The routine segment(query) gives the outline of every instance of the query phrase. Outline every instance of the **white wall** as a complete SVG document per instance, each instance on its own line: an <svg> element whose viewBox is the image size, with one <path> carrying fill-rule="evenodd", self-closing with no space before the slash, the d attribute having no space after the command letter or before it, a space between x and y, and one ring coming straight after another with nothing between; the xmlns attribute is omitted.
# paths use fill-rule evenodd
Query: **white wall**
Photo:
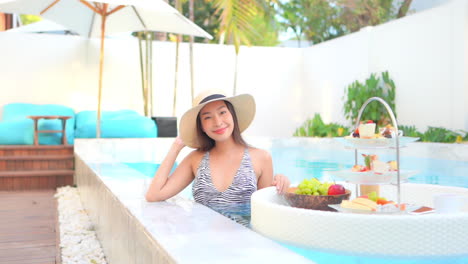
<svg viewBox="0 0 468 264"><path fill-rule="evenodd" d="M342 109L344 88L355 80L363 81L372 73L389 72L396 85L396 106L399 124L414 125L423 131L429 126L442 126L447 128L468 130L468 109L467 56L467 12L468 6L465 0L455 0L439 7L426 10L404 18L374 27L366 28L359 32L308 48L304 49L306 84L309 95L303 98L308 101L313 97L321 98L314 106L304 104L304 115L311 117L315 111L322 114L325 121L335 121L342 122Z"/></svg>
<svg viewBox="0 0 468 264"><path fill-rule="evenodd" d="M441 126L453 129L467 128L466 117L467 108L464 107L468 102L463 95L467 89L464 71L466 67L465 55L468 44L465 39L467 32L466 22L467 6L466 1L453 1L448 4L424 11L384 25L381 30L372 31L371 68L373 72L388 70L394 79L398 88L396 97L398 117L401 124L414 124L421 129L427 126Z"/></svg>
<svg viewBox="0 0 468 264"><path fill-rule="evenodd" d="M0 105L15 102L63 104L72 107L77 111L97 109L99 61L99 39L88 40L80 37L39 34L29 34L2 32L0 36L0 93ZM293 134L295 124L291 121L290 114L300 111L300 92L302 88L302 49L247 47L242 47L239 54L238 93L252 93L257 99L257 114L256 121L246 133L257 135L283 136ZM138 44L135 38L107 38L105 42L105 57L103 79L102 110L132 109L143 113L143 107ZM202 44L196 44L194 48L195 72L195 94L204 89L220 89L231 95L233 91L235 55L233 46ZM154 42L153 53L153 76L154 104L153 115L162 116L172 116L173 106L175 66L175 44L168 42ZM180 58L176 116L180 117L191 105L191 94L188 51L188 43L182 43L180 49ZM277 122L271 122L273 116Z"/></svg>
<svg viewBox="0 0 468 264"><path fill-rule="evenodd" d="M445 5L423 11L396 21L371 28L308 48L241 47L239 58L238 93L253 93L257 102L257 115L255 121L245 133L252 136L290 136L299 125L316 113L320 113L326 122L345 123L342 110L344 87L356 80L364 81L372 72L388 70L397 87L397 112L401 124L415 124L420 130L429 125L468 130L468 65L467 2L463 0L454 0ZM76 110L97 110L99 43L98 39L89 40L81 37L38 34L2 33L0 39L0 105L14 102L49 103L68 105ZM138 48L137 39L106 38L103 98L103 110L128 109L143 111ZM235 55L233 46L203 44L194 44L195 72L195 94L204 89L221 89L232 94ZM154 116L171 116L174 86L175 44L167 42L153 42L154 62ZM188 44L182 43L180 51L179 79L176 114L179 118L191 106Z"/></svg>
<svg viewBox="0 0 468 264"><path fill-rule="evenodd" d="M369 68L369 43L368 34L362 33L352 34L304 49L304 63L305 87L303 99L302 120L308 118L312 118L315 113L320 113L325 122L337 122L342 124L346 123L344 117L342 106L343 106L343 95L346 86L356 80L363 80L368 76Z"/></svg>

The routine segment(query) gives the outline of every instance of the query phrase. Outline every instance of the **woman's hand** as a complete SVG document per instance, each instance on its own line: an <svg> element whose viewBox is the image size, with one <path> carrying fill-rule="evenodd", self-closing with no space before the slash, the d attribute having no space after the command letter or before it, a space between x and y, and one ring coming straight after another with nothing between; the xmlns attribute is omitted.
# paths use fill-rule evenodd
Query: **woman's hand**
<svg viewBox="0 0 468 264"><path fill-rule="evenodd" d="M286 193L290 185L290 182L288 178L282 174L277 174L276 176L275 174L272 184L272 186L276 186L277 191L279 194L283 194Z"/></svg>
<svg viewBox="0 0 468 264"><path fill-rule="evenodd" d="M192 181L192 174L190 164L190 160L186 157L177 167L170 178L171 171L180 152L185 146L180 137L177 137L172 144L166 156L156 172L145 196L148 202L153 202L165 200L173 196L185 188Z"/></svg>

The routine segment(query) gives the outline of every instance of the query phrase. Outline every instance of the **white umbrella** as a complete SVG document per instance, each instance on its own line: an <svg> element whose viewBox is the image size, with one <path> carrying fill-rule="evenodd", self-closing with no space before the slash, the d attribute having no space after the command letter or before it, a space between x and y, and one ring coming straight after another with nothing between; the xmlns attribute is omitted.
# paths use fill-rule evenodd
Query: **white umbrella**
<svg viewBox="0 0 468 264"><path fill-rule="evenodd" d="M59 33L63 34L69 32L71 31L59 24L45 19L41 19L43 20L26 25L9 29L8 28L7 32L28 33L52 33L50 34Z"/></svg>
<svg viewBox="0 0 468 264"><path fill-rule="evenodd" d="M159 31L190 35L208 38L212 38L208 33L183 16L175 9L161 0L95 0L91 1L83 0L0 0L0 11L7 13L18 13L38 15L56 22L77 33L89 37L100 36L101 40L100 65L99 79L97 121L97 137L100 138L100 127L102 80L104 49L104 35L109 34L136 31Z"/></svg>

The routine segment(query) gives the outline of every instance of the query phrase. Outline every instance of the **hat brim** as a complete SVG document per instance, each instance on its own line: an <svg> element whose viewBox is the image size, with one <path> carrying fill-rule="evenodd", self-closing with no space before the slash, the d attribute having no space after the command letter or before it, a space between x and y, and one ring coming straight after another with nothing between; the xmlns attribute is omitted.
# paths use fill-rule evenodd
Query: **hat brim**
<svg viewBox="0 0 468 264"><path fill-rule="evenodd" d="M219 98L207 101L194 107L189 110L181 117L180 126L180 136L186 146L193 148L199 148L200 144L198 140L196 124L197 117L201 109L206 105L212 102L217 101L226 101L230 102L233 106L236 113L238 124L241 133L250 125L254 118L256 110L255 101L252 95L246 94L242 94L236 96Z"/></svg>

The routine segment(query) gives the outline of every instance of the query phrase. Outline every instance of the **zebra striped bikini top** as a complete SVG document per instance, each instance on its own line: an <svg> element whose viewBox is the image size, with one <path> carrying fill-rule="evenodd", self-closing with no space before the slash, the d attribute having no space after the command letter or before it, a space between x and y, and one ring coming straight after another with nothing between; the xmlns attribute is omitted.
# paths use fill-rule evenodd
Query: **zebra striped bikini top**
<svg viewBox="0 0 468 264"><path fill-rule="evenodd" d="M248 148L245 148L240 166L235 175L232 183L225 191L221 192L217 190L212 181L209 163L210 156L208 151L205 153L198 168L192 187L193 196L195 201L209 207L214 210L242 224L247 225L250 219L250 201L252 193L257 190L257 181L249 153Z"/></svg>

